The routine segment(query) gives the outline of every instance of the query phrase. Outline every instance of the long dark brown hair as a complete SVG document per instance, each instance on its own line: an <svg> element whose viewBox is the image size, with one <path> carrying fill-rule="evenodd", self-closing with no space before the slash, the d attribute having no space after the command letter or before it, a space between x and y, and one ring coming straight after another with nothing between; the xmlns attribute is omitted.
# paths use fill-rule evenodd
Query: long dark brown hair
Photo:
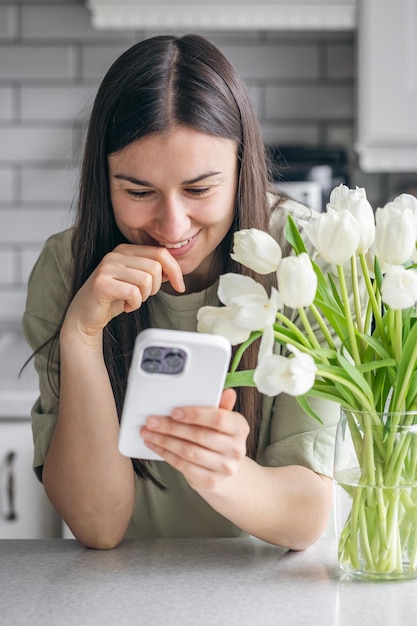
<svg viewBox="0 0 417 626"><path fill-rule="evenodd" d="M219 273L234 271L250 275L250 271L234 263L230 257L233 234L236 230L253 227L267 231L270 214L267 198L268 174L261 129L246 86L233 67L216 46L201 36L187 35L182 37L158 36L137 43L121 55L109 69L98 90L92 111L86 139L81 174L77 216L73 240L73 270L69 302L107 253L125 240L115 223L110 197L107 156L121 150L132 142L153 133L164 132L175 126L186 126L214 136L234 140L238 148L238 181L234 224L216 253ZM150 325L147 302L136 312L115 317L103 331L103 351L119 415L122 408L134 340L138 332ZM254 388L240 388L236 409L246 416L251 427L248 442L248 455L255 458L261 412L261 397ZM143 478L153 478L150 465L140 460L132 460L136 473ZM246 352L242 360L241 368L253 368L256 363L256 352L254 347Z"/></svg>

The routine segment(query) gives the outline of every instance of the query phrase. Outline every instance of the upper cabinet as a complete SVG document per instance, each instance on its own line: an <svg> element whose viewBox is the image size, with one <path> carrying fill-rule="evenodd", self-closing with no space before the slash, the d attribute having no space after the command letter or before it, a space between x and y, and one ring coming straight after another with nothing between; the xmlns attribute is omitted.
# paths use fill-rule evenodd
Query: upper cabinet
<svg viewBox="0 0 417 626"><path fill-rule="evenodd" d="M234 30L263 29L298 30L302 29L317 30L345 30L354 28L356 23L356 0L285 0L223 0L87 0L87 5L91 12L93 25L100 29L165 29L169 28Z"/></svg>
<svg viewBox="0 0 417 626"><path fill-rule="evenodd" d="M360 0L358 16L358 139L356 147L359 157L359 165L362 170L371 172L384 171L417 171L417 0Z"/></svg>

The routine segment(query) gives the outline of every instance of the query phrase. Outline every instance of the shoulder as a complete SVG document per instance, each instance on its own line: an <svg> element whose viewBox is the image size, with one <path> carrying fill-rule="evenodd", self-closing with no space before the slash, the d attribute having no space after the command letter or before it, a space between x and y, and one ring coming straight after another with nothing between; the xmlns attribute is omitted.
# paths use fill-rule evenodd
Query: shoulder
<svg viewBox="0 0 417 626"><path fill-rule="evenodd" d="M71 228L53 235L47 239L33 270L32 274L37 272L40 269L50 275L59 274L64 282L68 283L72 261L72 253L71 249L74 230L75 229Z"/></svg>
<svg viewBox="0 0 417 626"><path fill-rule="evenodd" d="M73 229L69 229L52 236L47 240L30 274L28 285L25 315L44 319L54 324L58 323L67 304L69 294L71 279L72 257L71 248Z"/></svg>

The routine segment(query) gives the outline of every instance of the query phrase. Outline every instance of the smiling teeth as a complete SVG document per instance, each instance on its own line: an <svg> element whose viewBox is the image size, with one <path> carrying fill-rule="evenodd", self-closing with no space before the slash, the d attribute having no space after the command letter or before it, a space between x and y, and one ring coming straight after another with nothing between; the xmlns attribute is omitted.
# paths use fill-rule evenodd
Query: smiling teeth
<svg viewBox="0 0 417 626"><path fill-rule="evenodd" d="M170 244L162 242L158 242L159 244L160 245L167 248L168 249L175 249L180 248L184 246L189 243L190 239L187 239L187 240L180 242L176 244Z"/></svg>

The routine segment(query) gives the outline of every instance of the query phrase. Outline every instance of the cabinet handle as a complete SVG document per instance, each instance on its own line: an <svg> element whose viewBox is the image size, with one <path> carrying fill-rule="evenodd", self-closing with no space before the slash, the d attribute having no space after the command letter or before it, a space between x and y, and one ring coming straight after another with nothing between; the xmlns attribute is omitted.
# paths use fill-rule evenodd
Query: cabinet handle
<svg viewBox="0 0 417 626"><path fill-rule="evenodd" d="M13 521L17 520L17 514L15 510L15 491L16 487L15 468L14 464L16 456L16 454L14 451L10 451L6 456L6 487L7 493L8 511L4 516L7 521Z"/></svg>

